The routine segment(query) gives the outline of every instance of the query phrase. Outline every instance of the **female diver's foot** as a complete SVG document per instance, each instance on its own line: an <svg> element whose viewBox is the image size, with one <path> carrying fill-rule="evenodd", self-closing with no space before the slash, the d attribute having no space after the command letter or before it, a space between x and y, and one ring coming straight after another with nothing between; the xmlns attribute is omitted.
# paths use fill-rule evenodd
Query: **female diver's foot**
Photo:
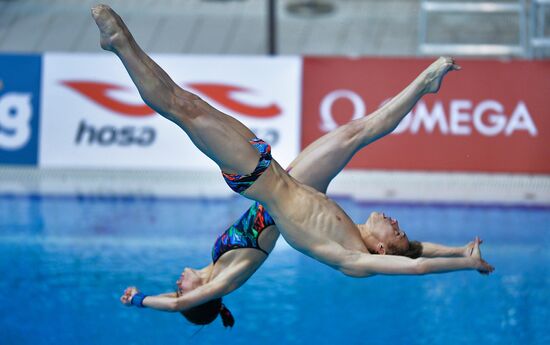
<svg viewBox="0 0 550 345"><path fill-rule="evenodd" d="M436 93L440 88L443 77L445 76L447 72L461 69L461 66L456 65L454 59L450 57L439 57L435 62L431 64L425 72L426 80L427 80L426 93Z"/></svg>
<svg viewBox="0 0 550 345"><path fill-rule="evenodd" d="M102 4L92 6L91 12L92 16L96 23L100 31L100 45L104 50L113 51L117 50L124 46L128 41L129 32L122 20L109 6Z"/></svg>

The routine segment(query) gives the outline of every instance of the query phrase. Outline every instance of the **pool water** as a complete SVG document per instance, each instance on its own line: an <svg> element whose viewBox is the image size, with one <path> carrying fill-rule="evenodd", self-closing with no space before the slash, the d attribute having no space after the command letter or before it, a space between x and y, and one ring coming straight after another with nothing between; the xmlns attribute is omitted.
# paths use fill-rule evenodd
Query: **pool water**
<svg viewBox="0 0 550 345"><path fill-rule="evenodd" d="M0 201L0 344L250 344L550 344L548 328L550 321L550 209L521 207L429 205L402 204L398 205L360 203L346 198L337 200L356 222L363 222L370 211L380 210L400 220L400 225L412 239L462 245L479 235L485 242L482 247L484 257L497 268L489 277L470 272L414 277L375 277L367 279L349 278L293 250L281 240L262 268L242 288L223 299L237 320L233 330L223 329L220 319L203 328L188 324L180 315L122 306L117 299L127 285L135 285L150 294L173 291L175 281L185 266L201 267L209 262L211 246L216 236L245 210L250 201L240 198L218 199L166 199L123 197L96 198L86 197L23 197L1 196Z"/></svg>

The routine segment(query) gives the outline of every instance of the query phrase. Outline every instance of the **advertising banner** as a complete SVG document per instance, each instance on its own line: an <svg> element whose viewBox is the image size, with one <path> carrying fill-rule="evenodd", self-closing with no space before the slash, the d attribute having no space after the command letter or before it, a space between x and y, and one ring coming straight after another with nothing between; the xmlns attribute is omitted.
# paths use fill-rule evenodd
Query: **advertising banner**
<svg viewBox="0 0 550 345"><path fill-rule="evenodd" d="M95 167L118 168L185 169L205 170L217 169L216 165L197 149L182 130L156 113L144 104L123 65L114 55L100 54L80 55L56 54L44 54L43 91L40 156L40 165L44 167ZM289 57L273 59L266 57L197 57L162 55L153 57L167 72L175 82L184 88L197 94L216 108L235 117L254 131L257 136L271 143L275 157L285 166L298 154L300 126L301 58Z"/></svg>
<svg viewBox="0 0 550 345"><path fill-rule="evenodd" d="M39 118L41 57L37 55L0 55L0 165L37 165Z"/></svg>
<svg viewBox="0 0 550 345"><path fill-rule="evenodd" d="M509 62L465 60L458 62L464 69L446 76L438 94L423 97L392 134L356 155L348 167L359 169L489 172L550 174L550 61L513 61ZM303 69L303 100L302 148L324 134L351 120L361 118L374 111L404 88L434 60L412 59L369 58L355 59L305 57Z"/></svg>

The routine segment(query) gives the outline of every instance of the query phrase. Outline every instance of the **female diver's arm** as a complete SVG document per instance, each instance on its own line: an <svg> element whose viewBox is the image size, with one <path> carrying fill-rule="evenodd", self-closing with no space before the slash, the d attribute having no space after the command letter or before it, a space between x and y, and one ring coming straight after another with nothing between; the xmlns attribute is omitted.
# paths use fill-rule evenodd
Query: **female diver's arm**
<svg viewBox="0 0 550 345"><path fill-rule="evenodd" d="M188 292L180 296L171 297L163 296L148 296L143 301L143 306L146 307L162 311L174 312L186 310L213 299L224 296L211 287L210 284L206 284Z"/></svg>
<svg viewBox="0 0 550 345"><path fill-rule="evenodd" d="M222 297L232 292L245 283L260 265L258 261L251 258L245 259L243 258L236 264L231 265L209 282L179 296L175 292L171 293L167 293L145 297L142 302L142 306L162 311L167 311L172 312L185 310L201 304L216 298ZM135 287L129 287L121 298L121 302L126 305L131 305L132 297L139 292Z"/></svg>
<svg viewBox="0 0 550 345"><path fill-rule="evenodd" d="M208 283L186 293L180 296L174 293L169 293L147 296L142 301L142 306L145 307L161 311L172 312L182 311L204 303L210 300L224 296L228 286L219 281ZM131 306L132 297L141 292L135 287L129 287L121 298L120 300L124 305Z"/></svg>

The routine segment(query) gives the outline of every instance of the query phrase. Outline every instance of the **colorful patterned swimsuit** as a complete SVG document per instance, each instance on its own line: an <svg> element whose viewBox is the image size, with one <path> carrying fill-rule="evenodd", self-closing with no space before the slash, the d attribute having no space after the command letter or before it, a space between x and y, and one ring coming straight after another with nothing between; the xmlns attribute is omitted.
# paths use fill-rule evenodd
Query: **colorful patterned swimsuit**
<svg viewBox="0 0 550 345"><path fill-rule="evenodd" d="M252 173L245 175L233 174L229 174L222 172L222 174L226 182L232 190L240 194L244 193L265 171L269 166L272 160L270 145L260 139L256 138L248 142L261 154L257 165L255 169Z"/></svg>
<svg viewBox="0 0 550 345"><path fill-rule="evenodd" d="M268 253L259 246L258 239L263 230L268 227L275 224L272 218L261 204L257 202L252 206L228 229L218 237L212 249L212 259L214 264L225 253L233 249L250 248L259 250L268 255Z"/></svg>

